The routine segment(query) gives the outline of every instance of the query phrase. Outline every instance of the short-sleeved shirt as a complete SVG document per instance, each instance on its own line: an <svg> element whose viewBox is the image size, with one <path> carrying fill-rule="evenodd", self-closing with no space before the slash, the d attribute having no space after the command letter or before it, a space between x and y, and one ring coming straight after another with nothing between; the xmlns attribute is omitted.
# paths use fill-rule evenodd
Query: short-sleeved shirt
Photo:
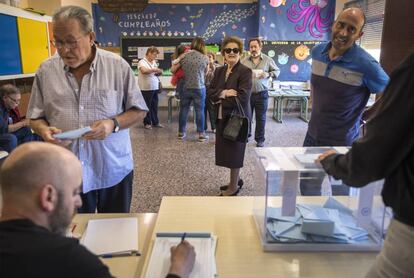
<svg viewBox="0 0 414 278"><path fill-rule="evenodd" d="M260 62L257 64L253 63L252 57L248 55L241 63L253 70L262 70L265 72L269 73L269 77L276 79L280 73L280 70L275 63L273 59L266 55L261 52L260 58ZM254 73L252 81L253 83L252 89L252 93L256 93L268 90L269 78L258 78Z"/></svg>
<svg viewBox="0 0 414 278"><path fill-rule="evenodd" d="M208 60L207 56L195 50L191 50L193 51L188 52L184 58L180 62L182 68L183 68L185 75L185 81L184 88L189 89L200 89L205 87L205 78L206 68L208 64Z"/></svg>
<svg viewBox="0 0 414 278"><path fill-rule="evenodd" d="M92 277L107 278L112 277L107 267L93 254L80 244L77 239L64 237L53 233L27 219L19 219L0 222L0 277L16 278L25 277L38 277L49 278L60 277L64 278L85 277L83 278Z"/></svg>
<svg viewBox="0 0 414 278"><path fill-rule="evenodd" d="M383 91L388 83L389 78L376 60L358 45L354 44L343 56L331 61L328 55L331 44L331 42L318 44L312 50L312 74L311 79L312 97L312 112L308 130L308 134L315 140L324 145L340 146L338 145L349 146L358 138L361 115L366 105L371 93L378 93Z"/></svg>
<svg viewBox="0 0 414 278"><path fill-rule="evenodd" d="M142 67L149 69L153 69L157 68L157 64L155 60L153 62L149 62L146 58L142 58L138 63L138 85L141 90L149 91L150 90L158 90L159 88L159 80L155 73L145 74L141 73L139 70Z"/></svg>
<svg viewBox="0 0 414 278"><path fill-rule="evenodd" d="M137 85L131 68L122 57L107 51L96 49L95 57L90 67L90 72L83 77L81 87L79 87L76 79L59 55L54 56L42 63L36 74L28 109L28 119L45 119L50 125L65 131L76 129L92 125L97 120L111 119L120 114L132 108L148 111L141 92ZM128 174L133 170L133 162L131 145L129 133L129 129L123 129L117 133L113 133L103 140L91 140L77 139L72 141L70 148L77 156L81 162L83 171L83 192L111 187L117 184Z"/></svg>

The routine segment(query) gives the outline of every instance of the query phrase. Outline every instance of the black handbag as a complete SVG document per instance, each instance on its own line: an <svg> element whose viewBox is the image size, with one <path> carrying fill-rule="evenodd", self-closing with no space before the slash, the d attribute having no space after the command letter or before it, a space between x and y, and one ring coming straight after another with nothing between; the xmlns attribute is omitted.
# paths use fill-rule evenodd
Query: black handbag
<svg viewBox="0 0 414 278"><path fill-rule="evenodd" d="M235 97L236 106L235 106L226 123L222 133L224 138L228 140L237 142L246 143L248 139L249 129L250 125L249 124L249 120L246 116L238 98L239 97Z"/></svg>

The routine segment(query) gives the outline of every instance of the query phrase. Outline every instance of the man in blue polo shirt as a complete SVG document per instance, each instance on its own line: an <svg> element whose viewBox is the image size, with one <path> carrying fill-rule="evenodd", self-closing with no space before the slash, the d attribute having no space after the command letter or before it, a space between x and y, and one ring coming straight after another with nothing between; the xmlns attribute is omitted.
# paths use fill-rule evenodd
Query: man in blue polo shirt
<svg viewBox="0 0 414 278"><path fill-rule="evenodd" d="M389 80L388 76L375 59L354 42L364 34L362 30L365 23L365 17L363 11L358 8L348 8L341 12L334 23L332 29L332 37L330 42L317 45L312 50L312 71L311 82L312 104L312 114L303 146L350 146L359 136L360 119L371 93L378 93L383 92ZM302 181L301 186L302 194L307 194Z"/></svg>

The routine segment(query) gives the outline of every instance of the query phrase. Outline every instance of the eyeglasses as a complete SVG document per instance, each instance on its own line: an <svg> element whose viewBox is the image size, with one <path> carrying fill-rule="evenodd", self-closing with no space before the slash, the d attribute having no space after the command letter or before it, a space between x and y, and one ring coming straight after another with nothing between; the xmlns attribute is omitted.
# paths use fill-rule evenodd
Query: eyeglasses
<svg viewBox="0 0 414 278"><path fill-rule="evenodd" d="M52 43L56 48L57 49L61 49L65 48L70 49L74 49L78 47L78 43L83 37L87 35L86 33L85 35L77 39L69 41L63 42L64 41L55 40L51 41Z"/></svg>
<svg viewBox="0 0 414 278"><path fill-rule="evenodd" d="M7 96L10 100L16 104L19 104L21 100L19 99L15 99L9 96Z"/></svg>
<svg viewBox="0 0 414 278"><path fill-rule="evenodd" d="M237 54L241 51L237 48L225 48L224 51L226 54L230 54L232 52L235 54Z"/></svg>

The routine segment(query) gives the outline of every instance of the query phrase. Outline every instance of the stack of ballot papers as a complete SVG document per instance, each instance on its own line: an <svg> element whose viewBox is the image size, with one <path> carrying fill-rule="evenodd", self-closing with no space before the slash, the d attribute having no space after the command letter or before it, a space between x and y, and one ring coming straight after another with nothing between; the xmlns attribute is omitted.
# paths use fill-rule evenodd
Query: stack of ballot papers
<svg viewBox="0 0 414 278"><path fill-rule="evenodd" d="M95 219L89 220L87 226L86 230L83 235L80 242L92 252L97 255L107 258L121 256L125 256L140 255L138 248L138 219L134 217L129 218L117 218Z"/></svg>
<svg viewBox="0 0 414 278"><path fill-rule="evenodd" d="M357 227L356 222L351 210L334 199L330 197L323 206L311 204L296 204L296 211L294 216L282 216L281 212L281 208L267 207L267 230L271 237L276 241L286 243L308 242L313 243L358 243L371 242L368 232L364 228Z"/></svg>
<svg viewBox="0 0 414 278"><path fill-rule="evenodd" d="M217 242L217 236L211 235L208 233L186 233L186 237L185 240L195 247L196 258L194 266L189 278L214 278L217 272L215 257L215 253ZM165 278L168 273L170 266L171 247L178 245L181 241L181 237L183 233L158 233L155 240L145 277L148 278Z"/></svg>

